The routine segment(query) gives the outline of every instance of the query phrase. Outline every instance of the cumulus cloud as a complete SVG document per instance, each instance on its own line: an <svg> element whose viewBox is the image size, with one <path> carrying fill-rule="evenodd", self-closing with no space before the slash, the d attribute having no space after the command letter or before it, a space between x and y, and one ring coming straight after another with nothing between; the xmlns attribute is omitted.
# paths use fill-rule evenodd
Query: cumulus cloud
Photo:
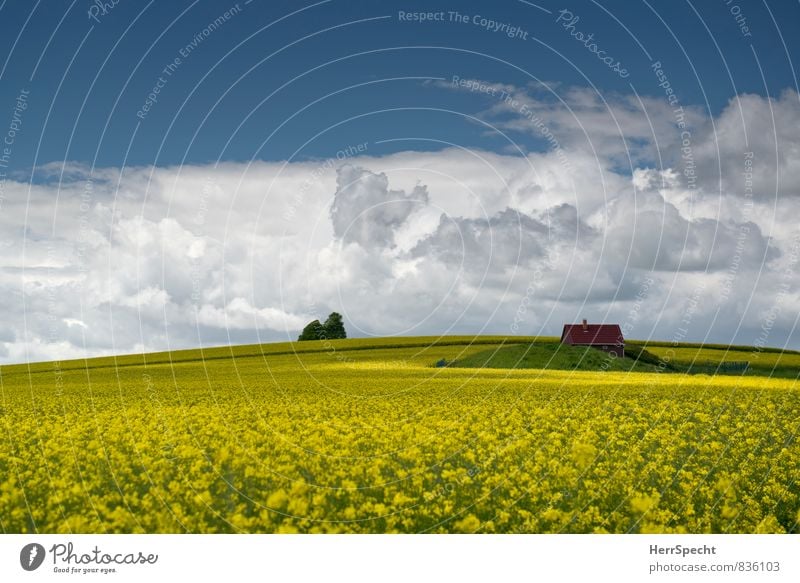
<svg viewBox="0 0 800 583"><path fill-rule="evenodd" d="M525 267L543 258L548 245L560 242L571 236L574 241L579 225L577 215L564 209L575 209L567 205L554 208L548 223L511 208L506 209L486 218L449 217L442 214L434 232L419 241L412 251L414 257L434 258L449 265L464 266L471 271L504 271L518 267ZM581 231L585 237L590 230Z"/></svg>
<svg viewBox="0 0 800 583"><path fill-rule="evenodd" d="M425 186L418 185L408 194L401 190L389 190L387 176L383 173L377 174L363 168L346 164L337 171L337 186L330 212L334 235L345 242L355 242L366 248L373 247L390 247L394 245L395 234L419 205L428 205L429 199Z"/></svg>
<svg viewBox="0 0 800 583"><path fill-rule="evenodd" d="M612 164L625 166L636 165L661 158L672 164L679 155L680 133L675 129L676 117L673 107L665 100L656 97L608 92L601 94L589 87L559 87L556 92L552 83L538 83L523 87L475 79L470 81L494 90L495 97L489 98L488 106L478 117L500 130L523 133L535 137L552 149L581 150ZM704 130L708 121L701 108L694 106L683 106L682 119L691 129ZM469 91L469 85L458 85L442 81L437 86L460 91Z"/></svg>
<svg viewBox="0 0 800 583"><path fill-rule="evenodd" d="M694 145L694 151L698 166L704 170L699 176L705 195L733 194L741 197L750 196L763 200L775 201L785 196L800 197L800 134L797 130L800 125L800 97L795 91L785 90L777 97L766 98L751 94L738 95L731 99L719 116L714 121L713 128L701 135Z"/></svg>
<svg viewBox="0 0 800 583"><path fill-rule="evenodd" d="M691 220L682 215L678 209L657 193L640 191L635 198L631 196L620 196L610 207L610 224L606 234L609 251L616 257L626 257L626 262L630 267L658 271L697 271L712 272L726 269L738 251L741 264L758 268L777 257L778 251L762 233L758 225L752 222L738 223L732 220L725 221L704 217Z"/></svg>
<svg viewBox="0 0 800 583"><path fill-rule="evenodd" d="M624 96L597 97L577 89L560 93L563 101L505 85L525 100L552 132L559 145L523 155L450 148L435 152L408 151L384 156L361 155L344 162L230 163L194 166L90 169L79 164L52 164L37 170L34 184L6 180L0 226L5 236L0 243L0 359L7 362L244 342L294 339L304 323L335 310L344 314L350 335L485 333L557 334L563 322L584 318L622 322L630 336L671 338L678 328L697 339L754 343L770 320L768 344L796 343L793 331L800 298L797 270L800 240L795 218L800 210L797 139L790 130L797 115L797 94L787 92L776 99L741 95L713 120L694 110L693 149L698 181L690 186L679 155L658 158L657 151L678 150L673 117L659 104ZM516 132L541 132L519 111L498 104L484 113ZM751 197L743 190L742 118L747 126L754 189ZM649 114L655 133L641 125Z"/></svg>
<svg viewBox="0 0 800 583"><path fill-rule="evenodd" d="M270 307L262 308L255 308L244 298L233 298L225 308L220 308L207 304L201 306L197 315L198 324L219 328L250 329L264 329L280 331L288 329L293 330L299 329L307 323L307 317L287 313L282 310Z"/></svg>

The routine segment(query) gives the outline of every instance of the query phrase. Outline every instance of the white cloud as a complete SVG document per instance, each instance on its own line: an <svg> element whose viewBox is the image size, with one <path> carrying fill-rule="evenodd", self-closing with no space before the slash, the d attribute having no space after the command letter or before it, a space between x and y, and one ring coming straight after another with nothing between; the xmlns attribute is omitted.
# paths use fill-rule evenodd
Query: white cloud
<svg viewBox="0 0 800 583"><path fill-rule="evenodd" d="M384 173L376 174L365 169L346 164L337 171L337 187L330 213L335 236L346 242L356 242L365 247L389 247L394 246L396 231L402 227L418 205L426 206L430 200L424 186L416 185L410 195L401 190L389 190L387 177Z"/></svg>
<svg viewBox="0 0 800 583"><path fill-rule="evenodd" d="M225 329L231 328L244 330L265 328L276 331L294 331L302 327L308 322L308 318L288 313L272 307L260 308L253 307L246 299L237 297L230 301L228 305L223 308L219 308L206 304L199 309L197 316L197 322L202 325Z"/></svg>
<svg viewBox="0 0 800 583"><path fill-rule="evenodd" d="M746 94L734 97L715 120L714 127L700 136L695 142L694 151L698 165L705 170L700 175L704 193L709 196L731 193L744 197L747 188L745 172L752 174L752 196L757 199L774 202L788 196L800 196L800 134L797 130L800 125L800 96L794 91L786 90L776 98L764 98L758 95ZM752 166L748 168L748 158Z"/></svg>
<svg viewBox="0 0 800 583"><path fill-rule="evenodd" d="M610 223L607 233L607 242L610 252L616 257L628 257L627 263L630 267L660 271L698 271L711 272L727 269L739 246L740 262L748 268L758 267L776 258L779 253L763 235L758 225L750 221L738 223L730 219L723 221L706 217L690 219L682 215L680 211L657 193L641 191L635 196L622 195L609 206Z"/></svg>
<svg viewBox="0 0 800 583"><path fill-rule="evenodd" d="M782 315L770 329L768 344L796 343L791 316L800 304L797 268L800 148L789 126L797 117L797 94L787 93L775 101L747 95L729 105L712 124L695 111L694 152L700 181L690 189L678 159L660 167L652 155L675 149L671 114L655 101L644 101L657 135L647 138L638 101L624 95L605 98L634 152L630 170L620 170L619 130L602 110L606 103L583 90L567 90L563 103L506 86L531 104L558 136L562 149L517 156L455 148L434 152L405 152L379 157L366 155L340 162L265 163L90 170L68 163L63 181L30 185L7 181L0 222L5 238L0 244L0 359L8 362L241 342L293 339L306 322L335 310L344 314L350 335L380 334L509 332L522 304L526 306L519 333L557 333L562 323L582 317L627 322L636 299L646 290L644 307L630 327L634 336L669 338L685 325L688 301L704 286L688 325L693 338L752 343L760 335L765 316L780 308ZM741 136L735 125L743 119L755 129L748 133L758 191L748 198L741 190ZM528 121L499 106L485 113L518 132L531 132ZM775 116L779 129L755 132ZM42 175L59 177L61 165L50 165ZM720 186L717 150L725 156ZM778 158L766 156L778 140Z"/></svg>

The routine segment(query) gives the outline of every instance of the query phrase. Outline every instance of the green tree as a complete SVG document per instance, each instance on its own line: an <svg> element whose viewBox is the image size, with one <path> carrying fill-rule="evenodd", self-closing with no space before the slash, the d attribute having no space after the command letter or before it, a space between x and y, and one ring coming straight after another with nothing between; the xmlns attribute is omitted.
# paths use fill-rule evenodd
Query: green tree
<svg viewBox="0 0 800 583"><path fill-rule="evenodd" d="M305 326L298 339L299 341L314 340L319 340L325 336L325 331L323 326L318 320L314 320Z"/></svg>
<svg viewBox="0 0 800 583"><path fill-rule="evenodd" d="M324 330L324 336L329 339L343 339L347 337L341 314L334 312L328 316L323 326Z"/></svg>

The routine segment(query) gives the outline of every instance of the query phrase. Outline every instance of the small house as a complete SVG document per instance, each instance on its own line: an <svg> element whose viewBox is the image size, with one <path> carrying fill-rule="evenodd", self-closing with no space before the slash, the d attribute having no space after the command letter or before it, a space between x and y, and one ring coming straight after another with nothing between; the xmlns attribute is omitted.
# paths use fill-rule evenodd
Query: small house
<svg viewBox="0 0 800 583"><path fill-rule="evenodd" d="M624 357L624 339L619 324L590 324L584 319L581 324L565 324L561 337L561 343L576 346L589 346L603 351L618 357Z"/></svg>

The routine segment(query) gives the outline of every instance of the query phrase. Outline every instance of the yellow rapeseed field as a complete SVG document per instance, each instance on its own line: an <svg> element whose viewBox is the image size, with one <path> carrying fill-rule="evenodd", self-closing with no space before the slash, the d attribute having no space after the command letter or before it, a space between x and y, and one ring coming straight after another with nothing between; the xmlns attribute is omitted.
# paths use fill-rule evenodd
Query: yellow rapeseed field
<svg viewBox="0 0 800 583"><path fill-rule="evenodd" d="M0 368L0 530L5 533L164 532L477 532L495 533L676 532L798 532L800 515L800 390L796 381L766 377L572 371L434 368L433 363L475 353L502 339L483 337L478 345L468 338L447 338L432 346L428 338L311 342L43 364Z"/></svg>

